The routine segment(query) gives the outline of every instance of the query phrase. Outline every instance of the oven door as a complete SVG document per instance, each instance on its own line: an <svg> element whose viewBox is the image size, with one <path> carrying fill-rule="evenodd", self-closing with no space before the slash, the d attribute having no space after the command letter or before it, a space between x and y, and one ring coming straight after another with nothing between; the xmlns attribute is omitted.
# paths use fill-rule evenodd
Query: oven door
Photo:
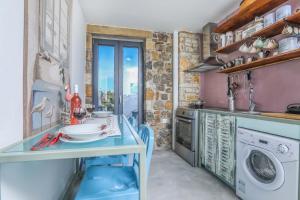
<svg viewBox="0 0 300 200"><path fill-rule="evenodd" d="M192 151L195 151L195 120L181 117L176 117L176 142L182 145L188 149Z"/></svg>

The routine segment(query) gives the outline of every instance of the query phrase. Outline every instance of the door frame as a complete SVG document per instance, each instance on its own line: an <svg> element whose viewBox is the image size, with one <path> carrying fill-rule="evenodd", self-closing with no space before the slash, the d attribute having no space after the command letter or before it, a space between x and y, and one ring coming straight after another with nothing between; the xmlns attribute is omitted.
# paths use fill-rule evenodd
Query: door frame
<svg viewBox="0 0 300 200"><path fill-rule="evenodd" d="M97 65L98 57L98 49L97 47L101 45L112 46L114 47L114 64L115 62L114 71L114 88L115 92L114 96L115 100L114 114L123 114L123 104L122 106L123 100L123 47L138 48L139 55L138 56L138 63L139 67L138 72L138 112L139 110L138 119L138 124L142 124L144 121L144 80L143 53L143 49L144 43L139 41L139 42L130 41L114 39L105 39L93 38L93 51L92 74L92 82L93 94L92 98L93 102L97 109L99 104L98 101L98 95L93 95L98 93L98 77L98 69Z"/></svg>

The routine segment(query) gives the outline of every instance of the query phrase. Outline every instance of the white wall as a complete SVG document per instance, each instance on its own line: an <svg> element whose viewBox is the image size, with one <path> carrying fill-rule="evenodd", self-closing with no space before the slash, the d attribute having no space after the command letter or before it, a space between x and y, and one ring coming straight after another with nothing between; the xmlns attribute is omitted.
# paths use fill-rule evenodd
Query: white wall
<svg viewBox="0 0 300 200"><path fill-rule="evenodd" d="M71 69L70 73L72 90L73 91L74 84L78 84L79 86L79 91L82 102L84 105L85 99L85 83L84 85L85 70L86 56L85 58L86 46L86 25L85 18L82 11L79 1L80 0L73 0L72 10L71 25L71 50L70 63Z"/></svg>
<svg viewBox="0 0 300 200"><path fill-rule="evenodd" d="M1 26L0 37L0 103L1 107L0 122L0 148L20 140L23 138L23 43L24 21L24 0L0 0L0 22ZM74 172L74 159L58 160L12 163L4 164L0 165L0 200L41 200L39 199L48 200L58 199L63 192L71 176ZM85 59L85 22L78 1L74 0L72 28L71 53L71 78L72 84L78 83L81 93L82 98L84 101L84 81Z"/></svg>
<svg viewBox="0 0 300 200"><path fill-rule="evenodd" d="M0 101L1 109L0 120L0 148L15 142L21 140L23 136L23 41L24 19L24 0L0 0L0 22L1 26L0 35L0 94L1 92Z"/></svg>
<svg viewBox="0 0 300 200"><path fill-rule="evenodd" d="M60 160L38 161L15 163L2 164L0 169L1 187L0 191L1 193L0 199L3 200L56 200L63 195L66 188L70 179L72 174L74 173L75 167L74 159L69 159L67 160Z"/></svg>

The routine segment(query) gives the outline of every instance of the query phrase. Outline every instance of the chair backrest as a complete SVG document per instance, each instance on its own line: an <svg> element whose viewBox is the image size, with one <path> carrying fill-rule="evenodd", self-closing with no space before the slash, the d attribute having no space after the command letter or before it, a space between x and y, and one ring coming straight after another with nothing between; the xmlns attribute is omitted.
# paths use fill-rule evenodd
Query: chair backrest
<svg viewBox="0 0 300 200"><path fill-rule="evenodd" d="M138 134L146 146L146 165L147 175L148 177L149 173L151 162L154 145L154 134L153 129L148 125L144 125L144 124L139 127L139 129ZM133 166L135 169L137 168L139 164L139 160L137 155L134 155ZM138 174L137 172L136 174Z"/></svg>
<svg viewBox="0 0 300 200"><path fill-rule="evenodd" d="M134 124L134 119L131 115L128 119L129 122L132 127Z"/></svg>

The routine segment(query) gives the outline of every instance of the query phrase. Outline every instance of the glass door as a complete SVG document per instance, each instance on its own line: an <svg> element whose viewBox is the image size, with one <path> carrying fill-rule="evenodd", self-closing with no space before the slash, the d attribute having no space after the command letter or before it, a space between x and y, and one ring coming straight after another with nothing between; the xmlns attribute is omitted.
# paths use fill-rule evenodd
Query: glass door
<svg viewBox="0 0 300 200"><path fill-rule="evenodd" d="M93 103L97 110L113 111L116 114L124 114L134 126L136 129L143 120L143 81L142 62L142 43L136 42L130 42L111 40L94 40L94 55L93 78Z"/></svg>

